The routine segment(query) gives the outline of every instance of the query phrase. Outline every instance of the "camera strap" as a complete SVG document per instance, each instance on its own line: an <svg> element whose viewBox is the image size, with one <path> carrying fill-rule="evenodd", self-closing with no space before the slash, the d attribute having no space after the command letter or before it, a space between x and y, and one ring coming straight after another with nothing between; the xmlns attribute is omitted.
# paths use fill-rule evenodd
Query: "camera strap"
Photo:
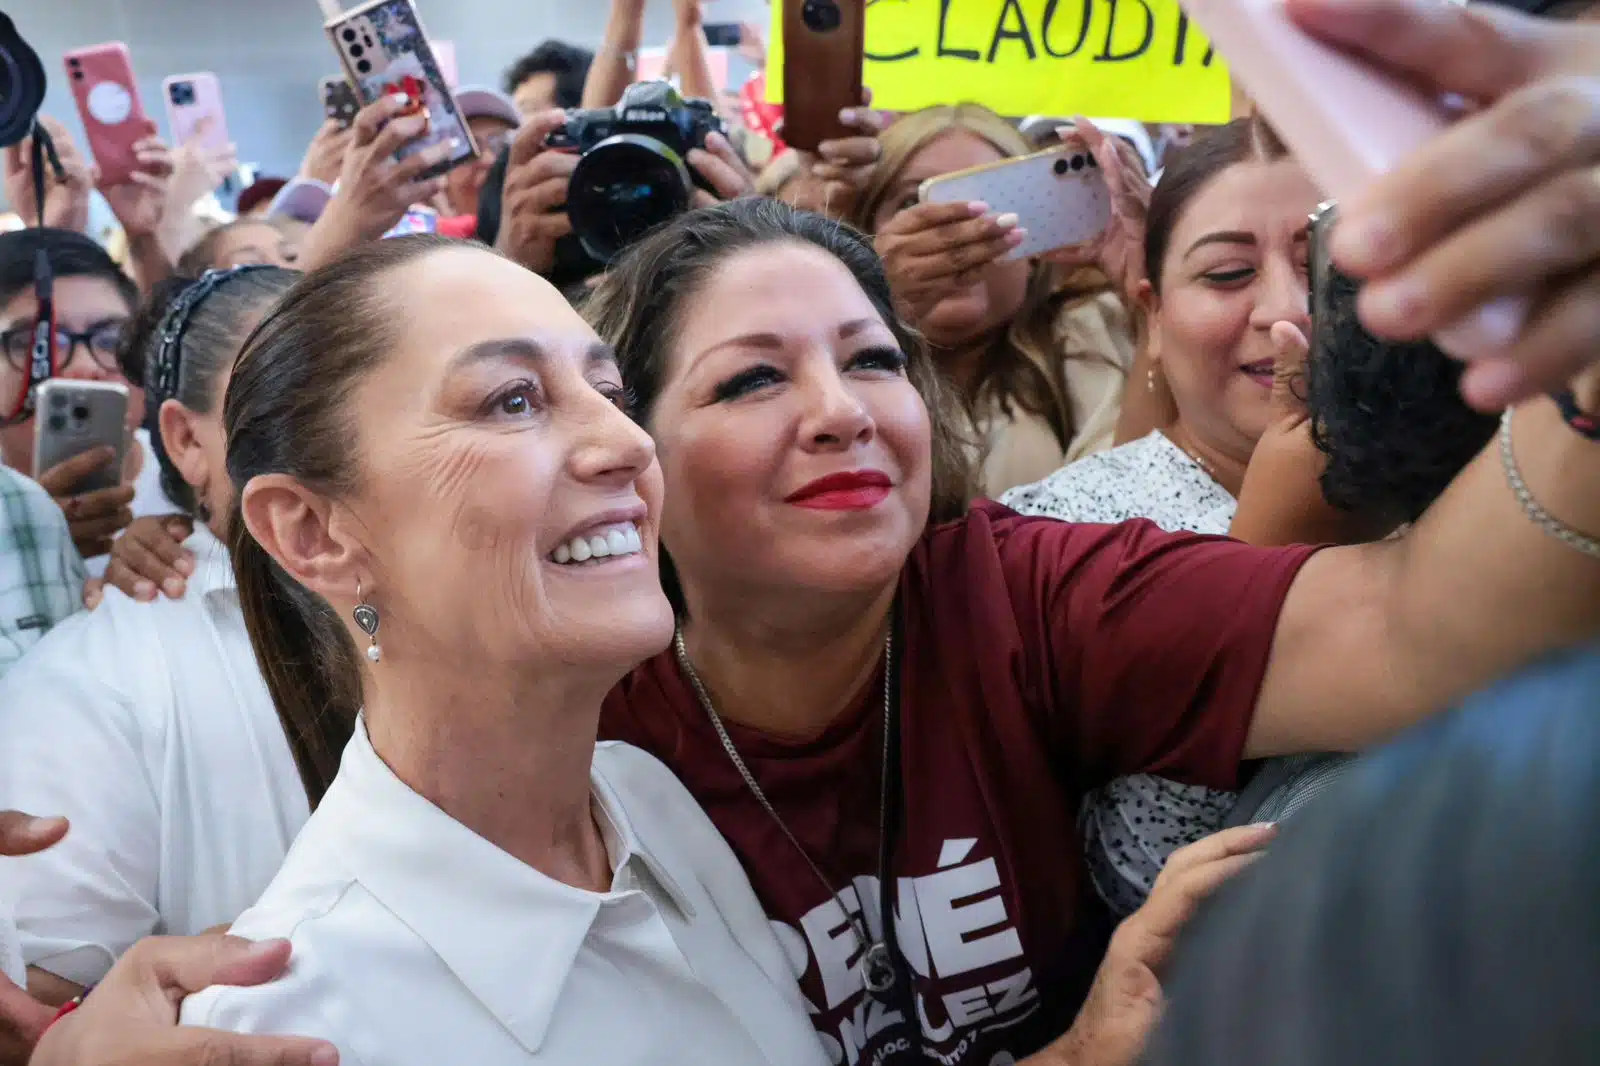
<svg viewBox="0 0 1600 1066"><path fill-rule="evenodd" d="M0 414L0 427L26 422L35 413L35 389L54 374L56 363L56 319L53 296L53 271L47 254L42 248L35 254L34 277L37 314L26 374L19 384L18 393ZM52 139L42 125L35 120L30 144L33 190L38 212L38 226L44 227L44 207L47 189L46 164L58 182L66 182L65 172Z"/></svg>

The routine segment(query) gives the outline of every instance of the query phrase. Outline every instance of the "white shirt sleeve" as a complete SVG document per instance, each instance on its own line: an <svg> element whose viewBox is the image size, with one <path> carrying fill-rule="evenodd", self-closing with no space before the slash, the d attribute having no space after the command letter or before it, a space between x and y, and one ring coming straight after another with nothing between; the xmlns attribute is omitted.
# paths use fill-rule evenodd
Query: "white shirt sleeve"
<svg viewBox="0 0 1600 1066"><path fill-rule="evenodd" d="M0 807L71 820L67 838L41 853L12 861L12 899L25 962L82 985L95 983L133 942L158 930L157 898L161 848L161 812L149 767L159 765L159 742L147 737L128 696L95 676L96 650L85 634L91 615L78 615L52 630L0 682Z"/></svg>

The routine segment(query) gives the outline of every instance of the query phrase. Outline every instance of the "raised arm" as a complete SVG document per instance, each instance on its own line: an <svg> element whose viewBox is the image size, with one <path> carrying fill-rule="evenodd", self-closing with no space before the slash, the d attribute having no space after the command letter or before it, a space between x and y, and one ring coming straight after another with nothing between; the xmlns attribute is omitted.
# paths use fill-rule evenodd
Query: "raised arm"
<svg viewBox="0 0 1600 1066"><path fill-rule="evenodd" d="M1419 152L1345 211L1332 242L1340 269L1369 282L1360 299L1364 322L1374 333L1402 341L1442 330L1476 358L1463 381L1468 399L1482 405L1534 395L1403 539L1326 551L1306 564L1286 598L1247 745L1247 755L1360 747L1383 738L1545 651L1582 641L1600 631L1600 562L1593 547L1600 530L1600 444L1566 424L1555 403L1538 393L1583 366L1571 383L1580 410L1599 413L1600 201L1595 197L1591 162L1600 155L1600 28L1484 13L1420 0L1296 0L1291 9L1311 28L1416 81L1488 104ZM1533 312L1502 326L1503 337L1465 336L1460 324L1475 308L1532 296Z"/></svg>
<svg viewBox="0 0 1600 1066"><path fill-rule="evenodd" d="M642 41L645 0L612 0L602 42L596 52L584 85L582 105L585 109L613 107L620 99L624 91L635 79L638 53Z"/></svg>

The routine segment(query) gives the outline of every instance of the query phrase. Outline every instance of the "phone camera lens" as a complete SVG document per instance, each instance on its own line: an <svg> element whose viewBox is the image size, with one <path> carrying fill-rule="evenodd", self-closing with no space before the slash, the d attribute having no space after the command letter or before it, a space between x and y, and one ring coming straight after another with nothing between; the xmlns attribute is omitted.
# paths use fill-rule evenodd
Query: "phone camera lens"
<svg viewBox="0 0 1600 1066"><path fill-rule="evenodd" d="M806 0L801 9L802 24L813 33L829 33L838 29L842 23L842 16L837 3L832 0Z"/></svg>
<svg viewBox="0 0 1600 1066"><path fill-rule="evenodd" d="M1081 155L1076 155L1072 157L1070 165L1073 171L1081 171L1085 165L1085 158Z"/></svg>
<svg viewBox="0 0 1600 1066"><path fill-rule="evenodd" d="M51 414L48 420L48 426L51 431L59 433L65 430L66 426L66 421L63 415L57 414Z"/></svg>
<svg viewBox="0 0 1600 1066"><path fill-rule="evenodd" d="M356 68L359 73L364 75L370 73L372 67L369 61L362 59L357 62Z"/></svg>
<svg viewBox="0 0 1600 1066"><path fill-rule="evenodd" d="M357 38L357 31L353 28L347 27L342 32L343 39L347 42L354 42Z"/></svg>
<svg viewBox="0 0 1600 1066"><path fill-rule="evenodd" d="M52 408L59 410L65 409L69 402L68 397L61 393L52 393L51 400L51 404Z"/></svg>
<svg viewBox="0 0 1600 1066"><path fill-rule="evenodd" d="M195 93L194 86L187 82L178 82L169 87L169 96L173 105L179 107L192 106L195 102Z"/></svg>
<svg viewBox="0 0 1600 1066"><path fill-rule="evenodd" d="M90 416L89 408L84 405L80 404L72 408L71 415L74 420L80 422L86 421Z"/></svg>
<svg viewBox="0 0 1600 1066"><path fill-rule="evenodd" d="M364 49L362 45L358 44L352 44L349 49L350 57L359 59L364 53Z"/></svg>
<svg viewBox="0 0 1600 1066"><path fill-rule="evenodd" d="M1056 175L1061 176L1068 173L1070 166L1066 159L1059 159L1054 163L1053 170Z"/></svg>
<svg viewBox="0 0 1600 1066"><path fill-rule="evenodd" d="M82 81L85 77L84 72L80 69L74 68L71 72L71 77L76 81Z"/></svg>

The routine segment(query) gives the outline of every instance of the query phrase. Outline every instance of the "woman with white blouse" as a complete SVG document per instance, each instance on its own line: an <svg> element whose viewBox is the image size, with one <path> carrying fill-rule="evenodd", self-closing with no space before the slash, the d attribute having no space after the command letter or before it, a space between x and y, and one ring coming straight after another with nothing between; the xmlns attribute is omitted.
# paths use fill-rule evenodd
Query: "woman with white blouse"
<svg viewBox="0 0 1600 1066"><path fill-rule="evenodd" d="M283 720L306 721L306 712L351 722L354 734L340 757L301 731L291 738L303 769L339 768L268 890L232 927L247 939L289 938L295 961L283 979L260 988L215 987L186 1000L183 1022L246 1032L314 1035L335 1043L345 1065L436 1066L442 1062L654 1063L679 1056L709 1063L821 1066L827 1061L782 947L732 851L686 789L653 757L623 744L595 744L602 698L636 663L667 646L674 620L656 571L662 483L650 437L628 418L615 357L548 283L489 252L439 238L411 237L372 243L304 279L265 318L242 352L226 398L227 465L239 500L229 542L251 639Z"/></svg>
<svg viewBox="0 0 1600 1066"><path fill-rule="evenodd" d="M296 274L273 268L250 268L164 284L134 323L127 343L143 347L151 409L157 412L156 456L165 490L198 520L186 545L194 559L186 596L145 605L109 588L96 610L66 619L27 652L0 685L0 806L68 815L73 829L60 845L10 865L9 886L32 992L48 1002L62 1002L98 981L125 950L144 935L196 933L232 920L267 884L309 811L304 787L251 650L227 553L211 528L231 500L222 447L221 404L234 356L257 316L292 283Z"/></svg>

